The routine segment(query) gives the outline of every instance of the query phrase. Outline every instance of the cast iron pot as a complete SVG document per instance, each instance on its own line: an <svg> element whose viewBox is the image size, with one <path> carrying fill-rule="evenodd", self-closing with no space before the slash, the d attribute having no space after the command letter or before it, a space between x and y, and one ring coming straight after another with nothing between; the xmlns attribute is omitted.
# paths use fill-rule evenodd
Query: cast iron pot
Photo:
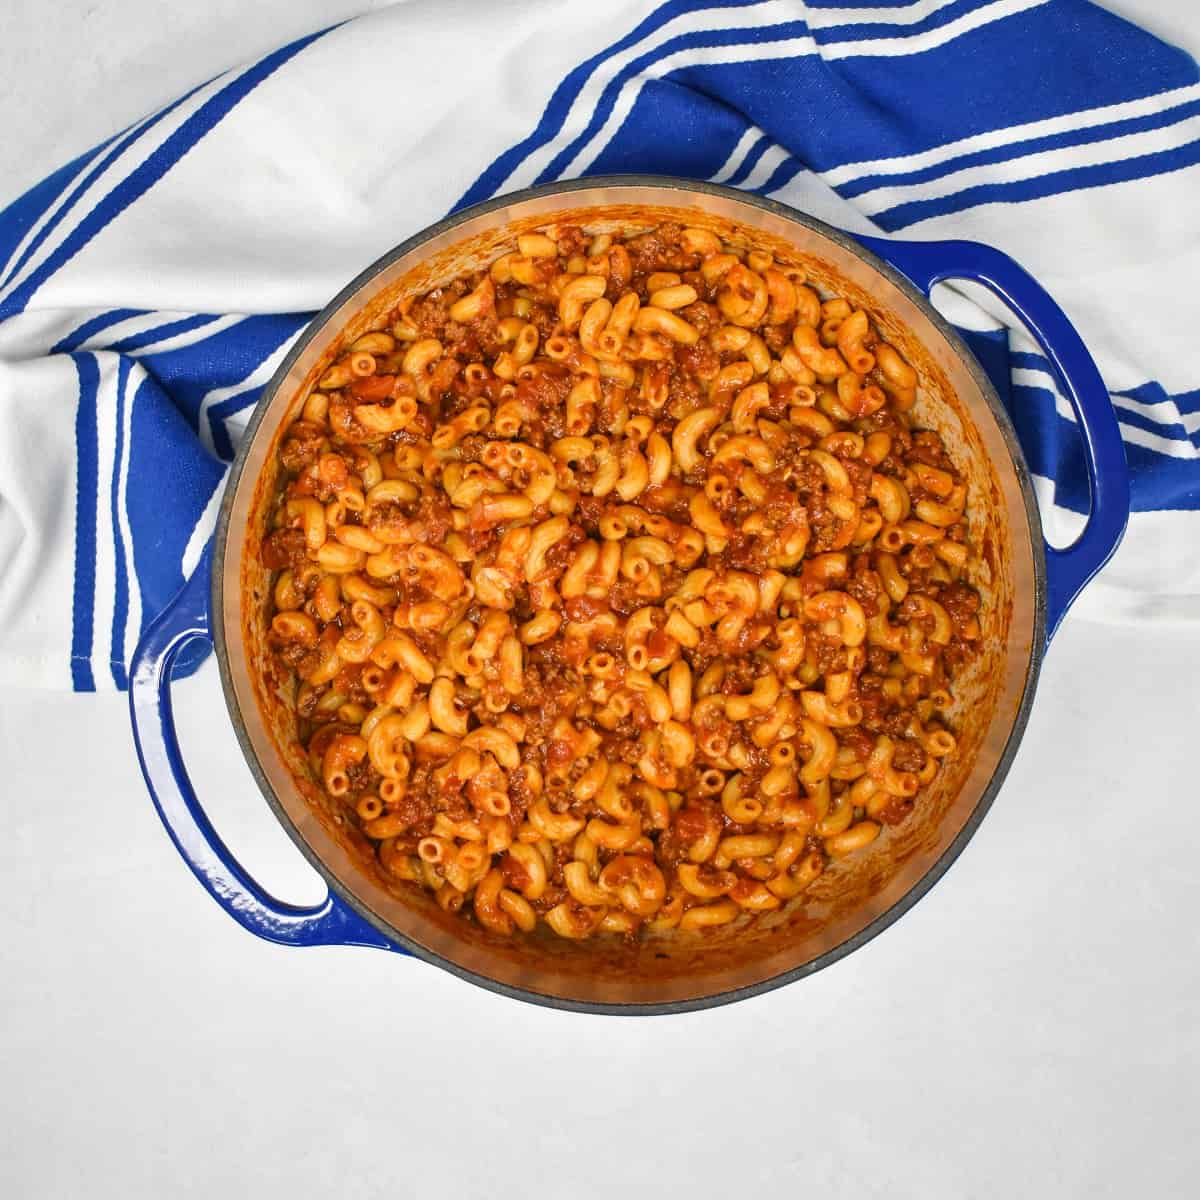
<svg viewBox="0 0 1200 1200"><path fill-rule="evenodd" d="M234 463L213 542L189 583L147 630L135 654L130 691L132 722L143 773L167 831L199 880L234 919L264 939L297 946L352 944L412 954L504 995L564 1008L609 1013L655 1013L691 1010L741 999L806 976L847 955L893 923L939 879L976 830L1006 775L1026 723L1045 647L1073 598L1116 549L1127 520L1130 490L1121 439L1104 383L1080 338L1053 300L1011 258L969 241L909 242L850 236L775 202L723 187L657 177L612 177L538 187L467 209L411 238L364 271L316 317L263 392ZM703 227L802 264L815 282L867 308L878 328L906 354L922 380L918 423L938 430L967 479L971 542L981 553L970 581L983 593L983 654L956 683L958 748L909 818L864 852L836 864L806 893L779 911L698 935L658 935L632 946L608 937L573 943L542 933L505 939L440 910L429 896L387 878L366 842L311 778L287 700L289 684L278 676L265 641L270 581L256 554L278 478L276 448L308 385L335 355L403 295L425 290L490 261L517 233L566 218L594 232L673 220ZM1060 379L1082 434L1091 494L1089 523L1072 547L1054 550L1044 542L1031 483L1012 426L990 382L963 342L926 300L932 285L950 277L977 281L1001 297L1032 331ZM267 803L330 888L325 902L309 908L286 905L265 892L233 858L206 817L181 761L171 713L171 666L184 647L200 638L215 647L231 722Z"/></svg>

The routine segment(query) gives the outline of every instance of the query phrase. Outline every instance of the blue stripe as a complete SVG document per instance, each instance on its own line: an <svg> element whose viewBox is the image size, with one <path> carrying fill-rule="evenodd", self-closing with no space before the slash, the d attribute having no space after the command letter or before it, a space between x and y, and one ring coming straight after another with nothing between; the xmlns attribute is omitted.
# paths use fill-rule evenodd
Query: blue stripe
<svg viewBox="0 0 1200 1200"><path fill-rule="evenodd" d="M1174 405L1181 415L1189 415L1200 412L1200 389L1174 394L1169 393L1155 380L1137 387L1113 393L1148 404L1166 401Z"/></svg>
<svg viewBox="0 0 1200 1200"><path fill-rule="evenodd" d="M151 350L139 359L139 363L155 381L195 432L199 432L200 409L205 396L214 389L234 387L241 383L287 339L309 322L312 314L290 314L251 315L228 327L187 345L160 351Z"/></svg>
<svg viewBox="0 0 1200 1200"><path fill-rule="evenodd" d="M224 422L229 417L257 403L264 388L260 386L248 390L226 399L212 406L207 413L212 441L217 456L224 462L232 462L236 451Z"/></svg>
<svg viewBox="0 0 1200 1200"><path fill-rule="evenodd" d="M858 20L852 25L843 24L814 29L811 34L819 44L844 43L885 37L914 36L933 30L986 6L993 0L957 0L936 10L917 22L903 23L883 21L869 22Z"/></svg>
<svg viewBox="0 0 1200 1200"><path fill-rule="evenodd" d="M1197 83L1200 73L1191 57L1102 10L1080 0L1059 1L994 21L937 47L881 58L861 56L828 61L816 55L682 67L666 76L734 108L818 172L855 163L924 152L984 133L1129 101Z"/></svg>
<svg viewBox="0 0 1200 1200"><path fill-rule="evenodd" d="M27 233L63 193L92 160L112 142L110 138L61 167L0 211L0 268L6 265Z"/></svg>
<svg viewBox="0 0 1200 1200"><path fill-rule="evenodd" d="M196 314L163 324L121 340L105 348L115 353L129 353L163 340L211 324L220 318L214 314Z"/></svg>
<svg viewBox="0 0 1200 1200"><path fill-rule="evenodd" d="M673 0L655 10L627 35L573 69L555 90L535 128L527 137L500 155L487 167L453 207L452 211L490 198L530 154L550 141L561 130L572 105L589 78L607 60L642 41L671 20L680 15L709 9L747 6L759 0Z"/></svg>
<svg viewBox="0 0 1200 1200"><path fill-rule="evenodd" d="M95 691L95 683L91 663L94 629L94 602L96 575L97 502L98 478L97 399L99 380L98 364L92 355L81 354L73 356L79 380L79 397L75 428L77 472L75 548L72 619L71 662L73 688L77 691Z"/></svg>
<svg viewBox="0 0 1200 1200"><path fill-rule="evenodd" d="M96 235L160 179L251 91L302 50L328 31L324 30L300 39L265 57L210 98L158 147L128 177L109 192L54 251L0 304L0 319L22 311L39 288Z"/></svg>
<svg viewBox="0 0 1200 1200"><path fill-rule="evenodd" d="M549 165L538 175L536 182L540 183L555 180L566 171L576 156L600 130L608 118L624 85L659 60L684 49L707 48L742 45L748 42L763 44L803 35L809 31L804 21L792 21L764 28L729 28L682 34L667 40L659 47L633 60L620 70L604 88L584 130L553 158Z"/></svg>
<svg viewBox="0 0 1200 1200"><path fill-rule="evenodd" d="M1125 450L1131 478L1132 511L1200 511L1200 476L1196 461L1166 457L1144 447L1126 441Z"/></svg>
<svg viewBox="0 0 1200 1200"><path fill-rule="evenodd" d="M113 325L135 317L146 315L147 310L128 308L121 308L102 313L89 319L50 348L49 354L66 353L76 349L96 334Z"/></svg>
<svg viewBox="0 0 1200 1200"><path fill-rule="evenodd" d="M823 171L879 156L882 145L893 155L916 153L994 129L998 113L1010 126L1126 101L1197 82L1196 65L1187 55L1083 0L1057 0L1036 9L995 19L940 46L884 59L858 56L831 61L812 55L680 68L665 77L755 123L814 170ZM538 178L543 182L561 175L610 114L621 85L668 54L687 47L765 43L810 32L802 20L763 29L723 30L677 37L626 67L604 90L589 126ZM637 39L628 37L577 69L554 97L535 133L497 159L459 203L471 202L493 193L527 154L560 129L571 99L598 64ZM1066 27L1079 51L1080 69L1063 72L1062 33ZM898 38L917 38L923 25L886 27ZM626 169L656 169L652 158L628 162ZM632 113L613 142L624 141L637 116ZM965 11L961 5L932 16L939 22ZM813 105L819 104L825 120L812 120Z"/></svg>
<svg viewBox="0 0 1200 1200"><path fill-rule="evenodd" d="M755 193L762 195L768 195L783 188L804 169L804 164L794 157L790 155L779 163L765 183L753 189Z"/></svg>
<svg viewBox="0 0 1200 1200"><path fill-rule="evenodd" d="M1078 426L1057 414L1054 393L1046 388L1014 385L1010 411L1031 472L1054 481L1054 504L1084 514L1090 506ZM1195 459L1175 458L1127 441L1125 451L1131 477L1131 503L1133 511L1179 510L1200 511L1200 472Z"/></svg>
<svg viewBox="0 0 1200 1200"><path fill-rule="evenodd" d="M838 187L838 191L843 197L851 198L880 187L902 186L930 181L969 167L1004 162L1049 150L1096 143L1135 133L1174 125L1200 111L1200 99L1141 117L1124 119L1084 129L1071 130L968 153L935 165L896 174L878 173L856 179Z"/></svg>
<svg viewBox="0 0 1200 1200"><path fill-rule="evenodd" d="M606 85L585 130L540 173L535 182L546 182L559 178L567 169L576 155L599 130L607 120L623 85L663 58L682 49L747 44L759 45L813 34L804 20L794 20L767 27L711 30L679 35L630 63ZM883 32L896 37L916 37L922 32L984 5L982 0L964 0L950 9L941 11L914 25L877 24L869 26L832 26L814 35L814 41L855 41L864 29L868 31L860 36L877 37ZM780 97L798 90L794 81L790 87L760 91L761 103L755 107L778 113ZM812 56L808 69L828 75L831 69L820 57ZM801 63L799 58L784 58L779 61L786 70ZM459 204L485 197L472 191ZM755 121L768 131L772 126L755 116ZM745 64L735 64L736 69L745 74ZM517 156L508 173L515 168L521 156ZM807 108L796 115L806 117ZM500 180L493 183L492 190L499 185ZM527 143L521 143L510 155Z"/></svg>
<svg viewBox="0 0 1200 1200"><path fill-rule="evenodd" d="M750 126L743 117L718 99L700 95L674 81L653 79L645 82L621 131L588 167L586 174L606 174L645 170L647 162L653 162L655 172L686 178L708 179L722 169ZM671 130L670 137L663 137L663 130Z"/></svg>
<svg viewBox="0 0 1200 1200"><path fill-rule="evenodd" d="M1054 371L1048 359L1041 353L1025 351L1012 351L1010 355L1012 368L1020 368L1047 371L1054 375Z"/></svg>
<svg viewBox="0 0 1200 1200"><path fill-rule="evenodd" d="M1111 393L1146 404L1165 403L1174 406L1181 416L1200 410L1200 390L1176 394L1169 393L1155 380L1137 387ZM1180 421L1155 419L1117 405L1118 419L1165 438L1200 445L1200 430L1189 432ZM1024 351L1013 351L1010 358L1012 368L1040 371L1049 374L1058 388L1057 377L1048 359L1039 353Z"/></svg>
<svg viewBox="0 0 1200 1200"><path fill-rule="evenodd" d="M130 586L138 588L143 624L148 623L182 586L181 562L185 549L206 506L223 475L223 468L201 447L194 433L170 398L152 377L139 378L135 370L126 389L130 429L125 452L128 463L125 512L134 561Z"/></svg>
<svg viewBox="0 0 1200 1200"><path fill-rule="evenodd" d="M805 0L805 6L810 9L822 10L891 8L902 9L910 7L914 0Z"/></svg>
<svg viewBox="0 0 1200 1200"><path fill-rule="evenodd" d="M1190 434L1180 422L1162 422L1141 413L1119 405L1113 405L1119 422L1145 431L1170 440L1200 448L1200 431ZM1198 478L1200 478L1200 463L1197 467Z"/></svg>
<svg viewBox="0 0 1200 1200"><path fill-rule="evenodd" d="M1044 389L1012 385L1008 406L1029 471L1052 481L1054 502L1057 506L1086 515L1090 506L1090 496L1078 427L1056 413L1054 394Z"/></svg>
<svg viewBox="0 0 1200 1200"><path fill-rule="evenodd" d="M109 659L114 681L118 689L124 690L128 685L124 662L124 643L129 605L129 582L126 570L124 541L120 526L120 502L119 489L120 469L124 448L124 413L126 402L126 391L131 364L129 359L121 358L118 364L118 375L116 392L115 433L115 444L110 494L111 530L114 544L115 592Z"/></svg>
<svg viewBox="0 0 1200 1200"><path fill-rule="evenodd" d="M1010 370L1024 368L1045 371L1054 376L1047 359L1041 354L1023 351L1008 352L1008 330L984 331L959 330L995 385L1000 398L1011 415L1030 471L1054 482L1054 503L1082 514L1089 510L1089 496L1078 424L1057 414L1055 394L1050 387L1013 384ZM1177 458L1125 441L1124 447L1131 474L1132 507L1137 511L1170 510L1200 511L1200 465L1196 460ZM1200 400L1200 393L1192 392L1169 398L1158 383L1150 383L1133 390L1141 397L1175 400L1180 406Z"/></svg>
<svg viewBox="0 0 1200 1200"><path fill-rule="evenodd" d="M753 144L740 165L726 182L731 186L738 186L742 184L766 151L772 144L771 138L764 133Z"/></svg>
<svg viewBox="0 0 1200 1200"><path fill-rule="evenodd" d="M872 220L886 231L897 231L921 221L962 211L990 203L1018 203L1073 191L1084 190L1166 174L1193 166L1200 161L1200 139L1179 148L1134 157L1115 162L1076 167L1025 180L979 185L939 198L902 204L873 215Z"/></svg>
<svg viewBox="0 0 1200 1200"><path fill-rule="evenodd" d="M53 216L38 232L0 282L0 286L7 286L30 258L64 219L82 196L90 187L125 150L207 84L201 84L167 106L163 110L131 128L125 135L119 135L115 145L87 175ZM115 139L111 140L103 145L110 145Z"/></svg>

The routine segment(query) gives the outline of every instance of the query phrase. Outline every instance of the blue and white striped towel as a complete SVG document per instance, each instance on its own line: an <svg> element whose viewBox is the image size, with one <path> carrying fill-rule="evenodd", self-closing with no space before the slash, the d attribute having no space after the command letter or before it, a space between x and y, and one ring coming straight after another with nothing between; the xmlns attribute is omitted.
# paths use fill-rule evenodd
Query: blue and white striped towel
<svg viewBox="0 0 1200 1200"><path fill-rule="evenodd" d="M0 214L0 676L7 684L120 689L138 633L193 569L213 526L224 474L250 407L310 314L366 263L451 209L532 183L591 173L649 171L718 180L777 198L853 232L979 239L1005 249L1035 273L1068 310L1097 358L1119 413L1133 475L1134 516L1123 548L1085 598L1083 612L1099 619L1200 620L1200 365L1195 358L1195 280L1200 277L1200 74L1194 59L1086 0L613 0L603 5L414 1L303 39L204 85L55 173ZM969 335L1010 404L1052 528L1069 533L1088 504L1070 414L1037 352L994 302L948 295L947 312Z"/></svg>

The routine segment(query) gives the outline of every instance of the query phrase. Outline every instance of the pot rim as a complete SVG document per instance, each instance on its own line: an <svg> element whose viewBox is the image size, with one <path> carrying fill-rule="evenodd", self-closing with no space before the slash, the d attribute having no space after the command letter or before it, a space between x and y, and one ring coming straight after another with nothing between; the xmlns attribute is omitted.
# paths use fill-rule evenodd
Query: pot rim
<svg viewBox="0 0 1200 1200"><path fill-rule="evenodd" d="M960 335L906 276L841 229L777 201L725 185L655 174L615 174L543 184L498 196L455 212L414 234L364 268L313 317L265 386L249 420L227 478L215 529L212 578L209 602L213 643L226 705L242 754L265 800L293 842L338 898L401 950L491 992L544 1007L605 1015L669 1015L719 1007L769 992L820 971L865 945L901 918L934 887L964 850L990 809L1012 765L1028 722L1046 646L1047 596L1045 539L1030 473L1011 420L991 382ZM536 198L623 186L677 194L679 198L712 196L743 203L814 230L878 272L919 308L958 357L989 408L1008 449L1028 520L1034 579L1032 641L1021 696L995 769L970 815L937 860L899 899L850 937L806 963L745 986L701 997L647 1004L575 1000L512 985L464 967L432 951L401 932L350 893L300 833L269 783L249 736L231 675L222 598L232 509L249 453L273 400L295 362L326 328L329 320L352 297L395 262L435 238L475 218Z"/></svg>

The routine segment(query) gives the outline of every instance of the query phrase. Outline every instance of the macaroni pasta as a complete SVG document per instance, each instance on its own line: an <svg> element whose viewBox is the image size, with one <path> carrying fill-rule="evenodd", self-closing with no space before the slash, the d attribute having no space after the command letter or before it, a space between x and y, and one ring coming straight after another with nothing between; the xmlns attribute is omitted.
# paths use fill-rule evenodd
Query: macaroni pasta
<svg viewBox="0 0 1200 1200"><path fill-rule="evenodd" d="M862 309L818 292L799 269L759 251L741 252L704 230L665 226L624 239L563 225L524 235L487 270L400 304L384 325L349 344L308 394L280 449L286 482L261 553L275 576L270 641L297 679L296 708L313 775L375 844L383 868L497 934L528 933L542 923L562 938L671 929L694 933L778 908L810 887L830 862L859 852L907 814L957 743L946 721L953 677L980 635L978 594L967 585L966 488L937 435L912 425L918 376Z"/></svg>

